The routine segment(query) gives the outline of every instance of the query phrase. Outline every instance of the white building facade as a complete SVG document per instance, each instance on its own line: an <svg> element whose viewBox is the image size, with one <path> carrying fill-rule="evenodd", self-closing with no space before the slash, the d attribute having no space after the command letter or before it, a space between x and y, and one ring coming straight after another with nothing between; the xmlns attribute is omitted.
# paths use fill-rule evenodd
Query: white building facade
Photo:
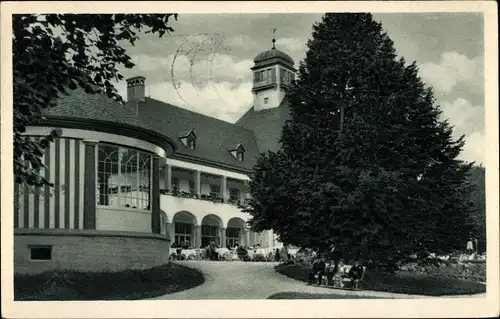
<svg viewBox="0 0 500 319"><path fill-rule="evenodd" d="M183 109L145 96L146 77L138 76L127 80L127 104L121 105L103 95L91 95L76 91L68 97L61 98L57 106L48 110L45 120L27 128L25 135L36 139L44 136L54 129L59 129L61 134L46 150L42 159L45 166L40 173L55 186L35 188L22 184L15 184L15 210L14 215L16 272L38 272L56 268L89 270L114 270L128 268L148 268L168 261L169 249L174 244L197 248L204 247L213 241L220 247L233 247L236 243L248 247L277 248L282 247L272 230L255 233L248 228L250 215L243 211L249 198L248 185L259 153L279 148L281 129L288 115L284 91L294 78L294 62L288 55L276 49L273 42L273 48L256 56L252 70L254 77L254 105L234 124Z"/></svg>

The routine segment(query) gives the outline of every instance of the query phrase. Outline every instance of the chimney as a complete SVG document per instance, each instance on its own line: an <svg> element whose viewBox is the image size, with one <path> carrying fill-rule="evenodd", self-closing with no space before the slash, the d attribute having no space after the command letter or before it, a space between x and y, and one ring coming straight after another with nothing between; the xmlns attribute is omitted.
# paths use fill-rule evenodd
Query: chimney
<svg viewBox="0 0 500 319"><path fill-rule="evenodd" d="M145 102L145 82L146 78L142 76L136 76L126 80L127 82L127 101L133 101L133 100Z"/></svg>

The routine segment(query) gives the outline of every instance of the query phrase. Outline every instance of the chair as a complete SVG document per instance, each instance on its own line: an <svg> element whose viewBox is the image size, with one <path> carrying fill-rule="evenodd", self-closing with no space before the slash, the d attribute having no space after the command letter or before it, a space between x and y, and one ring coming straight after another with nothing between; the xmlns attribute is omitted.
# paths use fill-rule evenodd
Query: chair
<svg viewBox="0 0 500 319"><path fill-rule="evenodd" d="M366 268L367 267L363 266L363 271L360 278L361 279L357 279L353 280L352 285L352 289L355 290L361 290L360 287L361 282L363 281L366 270ZM351 278L347 277L342 279L344 280L342 281L350 282L352 281Z"/></svg>

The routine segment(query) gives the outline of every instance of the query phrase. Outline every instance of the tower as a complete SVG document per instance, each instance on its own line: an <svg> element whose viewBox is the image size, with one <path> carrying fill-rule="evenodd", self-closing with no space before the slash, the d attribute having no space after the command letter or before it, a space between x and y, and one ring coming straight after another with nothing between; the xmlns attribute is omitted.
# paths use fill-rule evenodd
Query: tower
<svg viewBox="0 0 500 319"><path fill-rule="evenodd" d="M295 74L294 61L289 55L275 48L276 39L273 37L271 49L260 53L254 58L254 65L251 69L253 72L253 86L252 91L254 98L254 110L257 111L278 107L284 99L286 93L286 89L292 82L295 78Z"/></svg>

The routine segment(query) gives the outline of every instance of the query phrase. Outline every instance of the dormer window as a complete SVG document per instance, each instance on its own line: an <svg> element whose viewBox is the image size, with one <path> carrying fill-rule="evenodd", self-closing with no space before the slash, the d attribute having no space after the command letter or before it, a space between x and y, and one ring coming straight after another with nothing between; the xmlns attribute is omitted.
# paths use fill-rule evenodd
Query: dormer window
<svg viewBox="0 0 500 319"><path fill-rule="evenodd" d="M196 146L196 142L195 139L188 139L188 147L193 150L194 150Z"/></svg>
<svg viewBox="0 0 500 319"><path fill-rule="evenodd" d="M235 159L241 162L244 161L244 154L245 150L242 145L243 144L237 144L229 147L229 150Z"/></svg>
<svg viewBox="0 0 500 319"><path fill-rule="evenodd" d="M242 151L238 151L240 152L237 152L237 158L241 163L244 159L244 153Z"/></svg>
<svg viewBox="0 0 500 319"><path fill-rule="evenodd" d="M193 150L196 148L196 140L197 138L193 130L188 130L190 131L181 132L178 136L181 141L185 147L186 147Z"/></svg>

